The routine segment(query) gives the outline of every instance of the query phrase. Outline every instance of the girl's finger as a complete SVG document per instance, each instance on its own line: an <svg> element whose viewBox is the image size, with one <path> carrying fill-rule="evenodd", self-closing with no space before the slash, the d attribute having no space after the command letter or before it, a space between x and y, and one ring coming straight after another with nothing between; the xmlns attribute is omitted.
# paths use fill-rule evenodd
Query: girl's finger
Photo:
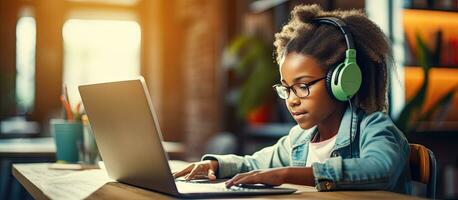
<svg viewBox="0 0 458 200"><path fill-rule="evenodd" d="M194 164L191 164L189 165L184 169L178 172L173 173L173 176L175 179L185 175L189 173L194 167Z"/></svg>
<svg viewBox="0 0 458 200"><path fill-rule="evenodd" d="M238 180L233 182L233 185L237 185L235 186L242 184L253 184L260 183L259 178L258 180L258 176L254 175L250 175L239 179Z"/></svg>
<svg viewBox="0 0 458 200"><path fill-rule="evenodd" d="M214 171L211 169L208 170L208 175L207 176L209 180L216 180L216 177Z"/></svg>
<svg viewBox="0 0 458 200"><path fill-rule="evenodd" d="M233 186L235 181L236 181L248 175L247 173L240 173L242 174L238 174L229 180L225 183L227 188L229 188Z"/></svg>
<svg viewBox="0 0 458 200"><path fill-rule="evenodd" d="M199 173L202 167L202 165L195 165L191 172L188 174L189 175L184 178L188 181L194 178L195 175Z"/></svg>
<svg viewBox="0 0 458 200"><path fill-rule="evenodd" d="M175 172L174 172L171 174L175 177L173 178L177 178L187 174L194 166L194 164L190 164L183 169L179 171Z"/></svg>
<svg viewBox="0 0 458 200"><path fill-rule="evenodd" d="M194 180L197 179L208 179L208 176L205 174L198 174L194 175L192 179Z"/></svg>

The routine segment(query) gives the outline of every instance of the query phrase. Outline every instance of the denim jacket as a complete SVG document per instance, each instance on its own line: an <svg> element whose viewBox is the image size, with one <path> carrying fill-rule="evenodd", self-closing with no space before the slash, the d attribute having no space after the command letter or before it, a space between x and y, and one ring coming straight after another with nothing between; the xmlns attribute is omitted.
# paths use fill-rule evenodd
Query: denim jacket
<svg viewBox="0 0 458 200"><path fill-rule="evenodd" d="M384 190L407 194L411 193L410 172L408 161L410 150L408 142L402 133L385 113L377 112L367 115L360 110L354 112L351 129L352 148L350 148L350 131L351 110L347 109L344 114L337 135L336 142L329 159L323 163L316 163L312 165L317 191L342 190ZM224 178L233 176L238 173L261 169L292 166L299 167L305 167L308 153L308 146L317 130L316 126L305 130L296 125L290 130L289 134L279 139L275 145L267 147L251 155L244 156L230 155L216 155L208 154L203 156L201 160L217 160L219 164L217 178ZM353 151L350 155L350 149Z"/></svg>

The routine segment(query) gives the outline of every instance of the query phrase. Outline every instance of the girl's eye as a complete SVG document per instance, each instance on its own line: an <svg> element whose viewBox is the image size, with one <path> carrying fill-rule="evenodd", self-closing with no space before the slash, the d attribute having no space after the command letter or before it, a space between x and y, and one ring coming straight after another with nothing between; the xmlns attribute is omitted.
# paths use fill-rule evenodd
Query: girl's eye
<svg viewBox="0 0 458 200"><path fill-rule="evenodd" d="M299 89L304 91L307 90L308 86L305 84L299 84L298 87Z"/></svg>

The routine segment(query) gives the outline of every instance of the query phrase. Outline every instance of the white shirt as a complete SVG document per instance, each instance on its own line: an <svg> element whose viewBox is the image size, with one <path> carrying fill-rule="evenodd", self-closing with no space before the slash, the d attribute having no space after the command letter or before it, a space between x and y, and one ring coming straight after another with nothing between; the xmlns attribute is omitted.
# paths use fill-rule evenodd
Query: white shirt
<svg viewBox="0 0 458 200"><path fill-rule="evenodd" d="M336 135L329 139L324 141L313 143L309 143L307 160L306 165L306 167L311 167L312 164L316 162L320 163L324 163L327 159L329 159L336 141L336 139L337 133Z"/></svg>

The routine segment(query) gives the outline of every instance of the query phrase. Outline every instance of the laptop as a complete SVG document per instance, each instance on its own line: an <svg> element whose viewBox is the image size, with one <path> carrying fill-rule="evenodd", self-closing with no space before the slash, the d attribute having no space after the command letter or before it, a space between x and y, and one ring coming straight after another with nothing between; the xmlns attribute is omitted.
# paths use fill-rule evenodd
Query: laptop
<svg viewBox="0 0 458 200"><path fill-rule="evenodd" d="M142 76L135 79L93 84L81 85L78 88L94 134L98 147L109 177L123 183L178 197L200 198L205 197L275 194L287 194L294 193L296 189L276 187L241 187L233 186L227 190L223 180L211 181L193 181L175 180L172 176L167 156L162 145L162 136L159 125L146 84Z"/></svg>

